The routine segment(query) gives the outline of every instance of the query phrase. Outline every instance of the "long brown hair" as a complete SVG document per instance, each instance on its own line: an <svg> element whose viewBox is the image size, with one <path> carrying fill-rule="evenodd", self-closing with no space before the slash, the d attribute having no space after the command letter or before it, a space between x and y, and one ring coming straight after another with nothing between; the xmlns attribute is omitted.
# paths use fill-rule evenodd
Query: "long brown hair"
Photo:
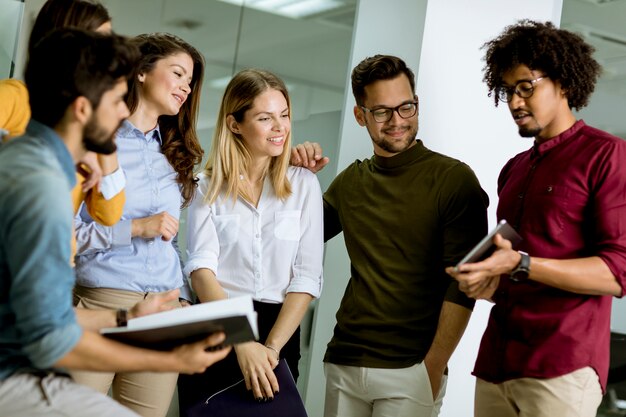
<svg viewBox="0 0 626 417"><path fill-rule="evenodd" d="M251 158L243 140L231 131L227 125L227 116L232 115L239 124L243 121L246 111L251 108L256 97L268 90L276 90L281 92L287 101L289 112L291 117L291 103L287 89L282 80L275 75L267 71L258 69L247 69L236 74L227 86L221 103L210 153L205 169L211 180L205 201L211 205L225 186L226 196L235 199L238 195L249 201L252 200L243 184L242 176L246 177ZM286 138L282 154L271 159L267 168L276 196L280 199L286 199L291 193L291 187L286 174L289 163L291 144L291 130Z"/></svg>
<svg viewBox="0 0 626 417"><path fill-rule="evenodd" d="M193 60L193 71L192 80L190 85L191 91L177 115L161 115L158 120L162 141L162 152L177 173L177 182L182 186L183 208L189 205L195 194L198 179L194 175L194 167L201 162L203 153L196 131L196 127L204 70L204 58L195 48L177 36L165 33L154 33L136 36L133 41L139 48L142 55L133 77L129 80L128 93L126 101L131 114L137 109L140 98L140 84L138 80L139 74L151 72L157 61L181 52L187 53Z"/></svg>

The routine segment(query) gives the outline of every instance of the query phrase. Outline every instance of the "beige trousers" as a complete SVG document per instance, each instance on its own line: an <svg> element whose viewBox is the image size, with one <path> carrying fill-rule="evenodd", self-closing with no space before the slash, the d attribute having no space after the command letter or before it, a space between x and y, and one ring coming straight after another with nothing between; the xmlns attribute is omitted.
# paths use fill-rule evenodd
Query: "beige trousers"
<svg viewBox="0 0 626 417"><path fill-rule="evenodd" d="M48 372L41 371L36 373L16 373L7 378L0 381L0 416L57 417L77 416L86 417L139 417L136 413L129 410L110 398L87 387L76 383L69 376Z"/></svg>
<svg viewBox="0 0 626 417"><path fill-rule="evenodd" d="M144 417L162 417L166 416L176 385L178 373L158 373L148 372L126 373L114 373L79 371L72 371L71 375L76 382L90 387L106 395L111 388L113 399ZM149 294L103 288L89 288L76 286L74 290L74 306L95 310L125 308L129 309L135 304L145 298ZM172 305L180 308L180 303L176 301Z"/></svg>
<svg viewBox="0 0 626 417"><path fill-rule="evenodd" d="M595 417L599 405L602 399L602 392L597 373L590 367L586 367L559 377L545 379L531 378L523 378L515 379L496 384L477 379L475 395L475 417Z"/></svg>
<svg viewBox="0 0 626 417"><path fill-rule="evenodd" d="M443 377L442 386L436 399L433 399L432 391L427 370L422 362L406 368L392 369L359 367L355 366L344 366L325 362L324 367L326 378L326 391L324 417L435 417L439 415L446 389L447 375Z"/></svg>

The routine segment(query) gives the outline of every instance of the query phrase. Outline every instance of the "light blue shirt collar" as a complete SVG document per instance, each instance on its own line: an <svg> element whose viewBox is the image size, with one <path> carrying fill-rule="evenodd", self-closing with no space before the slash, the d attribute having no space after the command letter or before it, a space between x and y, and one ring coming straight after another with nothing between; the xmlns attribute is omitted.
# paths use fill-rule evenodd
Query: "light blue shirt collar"
<svg viewBox="0 0 626 417"><path fill-rule="evenodd" d="M162 140L160 130L158 123L155 128L145 133L145 134L128 120L124 120L117 133L118 136L122 136L126 137L135 136L148 139L149 138L155 138L162 146Z"/></svg>

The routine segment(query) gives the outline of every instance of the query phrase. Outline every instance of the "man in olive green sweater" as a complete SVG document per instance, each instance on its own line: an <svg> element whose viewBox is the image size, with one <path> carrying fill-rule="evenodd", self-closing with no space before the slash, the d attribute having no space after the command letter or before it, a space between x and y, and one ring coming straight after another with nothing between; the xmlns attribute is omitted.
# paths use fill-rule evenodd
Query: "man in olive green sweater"
<svg viewBox="0 0 626 417"><path fill-rule="evenodd" d="M429 150L416 138L418 127L418 102L413 72L398 57L377 55L361 62L352 72L352 87L356 102L354 113L359 125L366 127L373 143L373 158L354 162L338 175L324 195L325 240L342 232L351 262L351 277L337 314L337 324L325 355L326 389L325 417L405 416L429 417L438 415L445 391L447 363L466 327L474 303L458 290L457 283L445 273L445 267L456 264L486 233L488 198L471 169L462 162Z"/></svg>

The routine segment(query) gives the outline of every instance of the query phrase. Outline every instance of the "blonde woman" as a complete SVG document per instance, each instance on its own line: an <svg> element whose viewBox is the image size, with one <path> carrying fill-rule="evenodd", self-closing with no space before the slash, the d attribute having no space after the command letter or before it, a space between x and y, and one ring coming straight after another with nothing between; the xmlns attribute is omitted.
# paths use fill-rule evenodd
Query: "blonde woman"
<svg viewBox="0 0 626 417"><path fill-rule="evenodd" d="M293 375L297 379L300 341L299 325L311 301L320 295L322 283L323 230L322 199L320 187L315 175L303 168L289 167L291 136L291 107L288 93L283 82L273 74L263 70L249 69L236 74L227 87L222 101L208 162L200 177L198 192L188 211L188 260L185 270L200 301L205 302L243 295L252 295L259 320L260 341L237 345L228 358L204 374L179 378L179 399L182 416L193 405L242 378L257 400L270 400L280 389L273 371L280 357L285 358Z"/></svg>

